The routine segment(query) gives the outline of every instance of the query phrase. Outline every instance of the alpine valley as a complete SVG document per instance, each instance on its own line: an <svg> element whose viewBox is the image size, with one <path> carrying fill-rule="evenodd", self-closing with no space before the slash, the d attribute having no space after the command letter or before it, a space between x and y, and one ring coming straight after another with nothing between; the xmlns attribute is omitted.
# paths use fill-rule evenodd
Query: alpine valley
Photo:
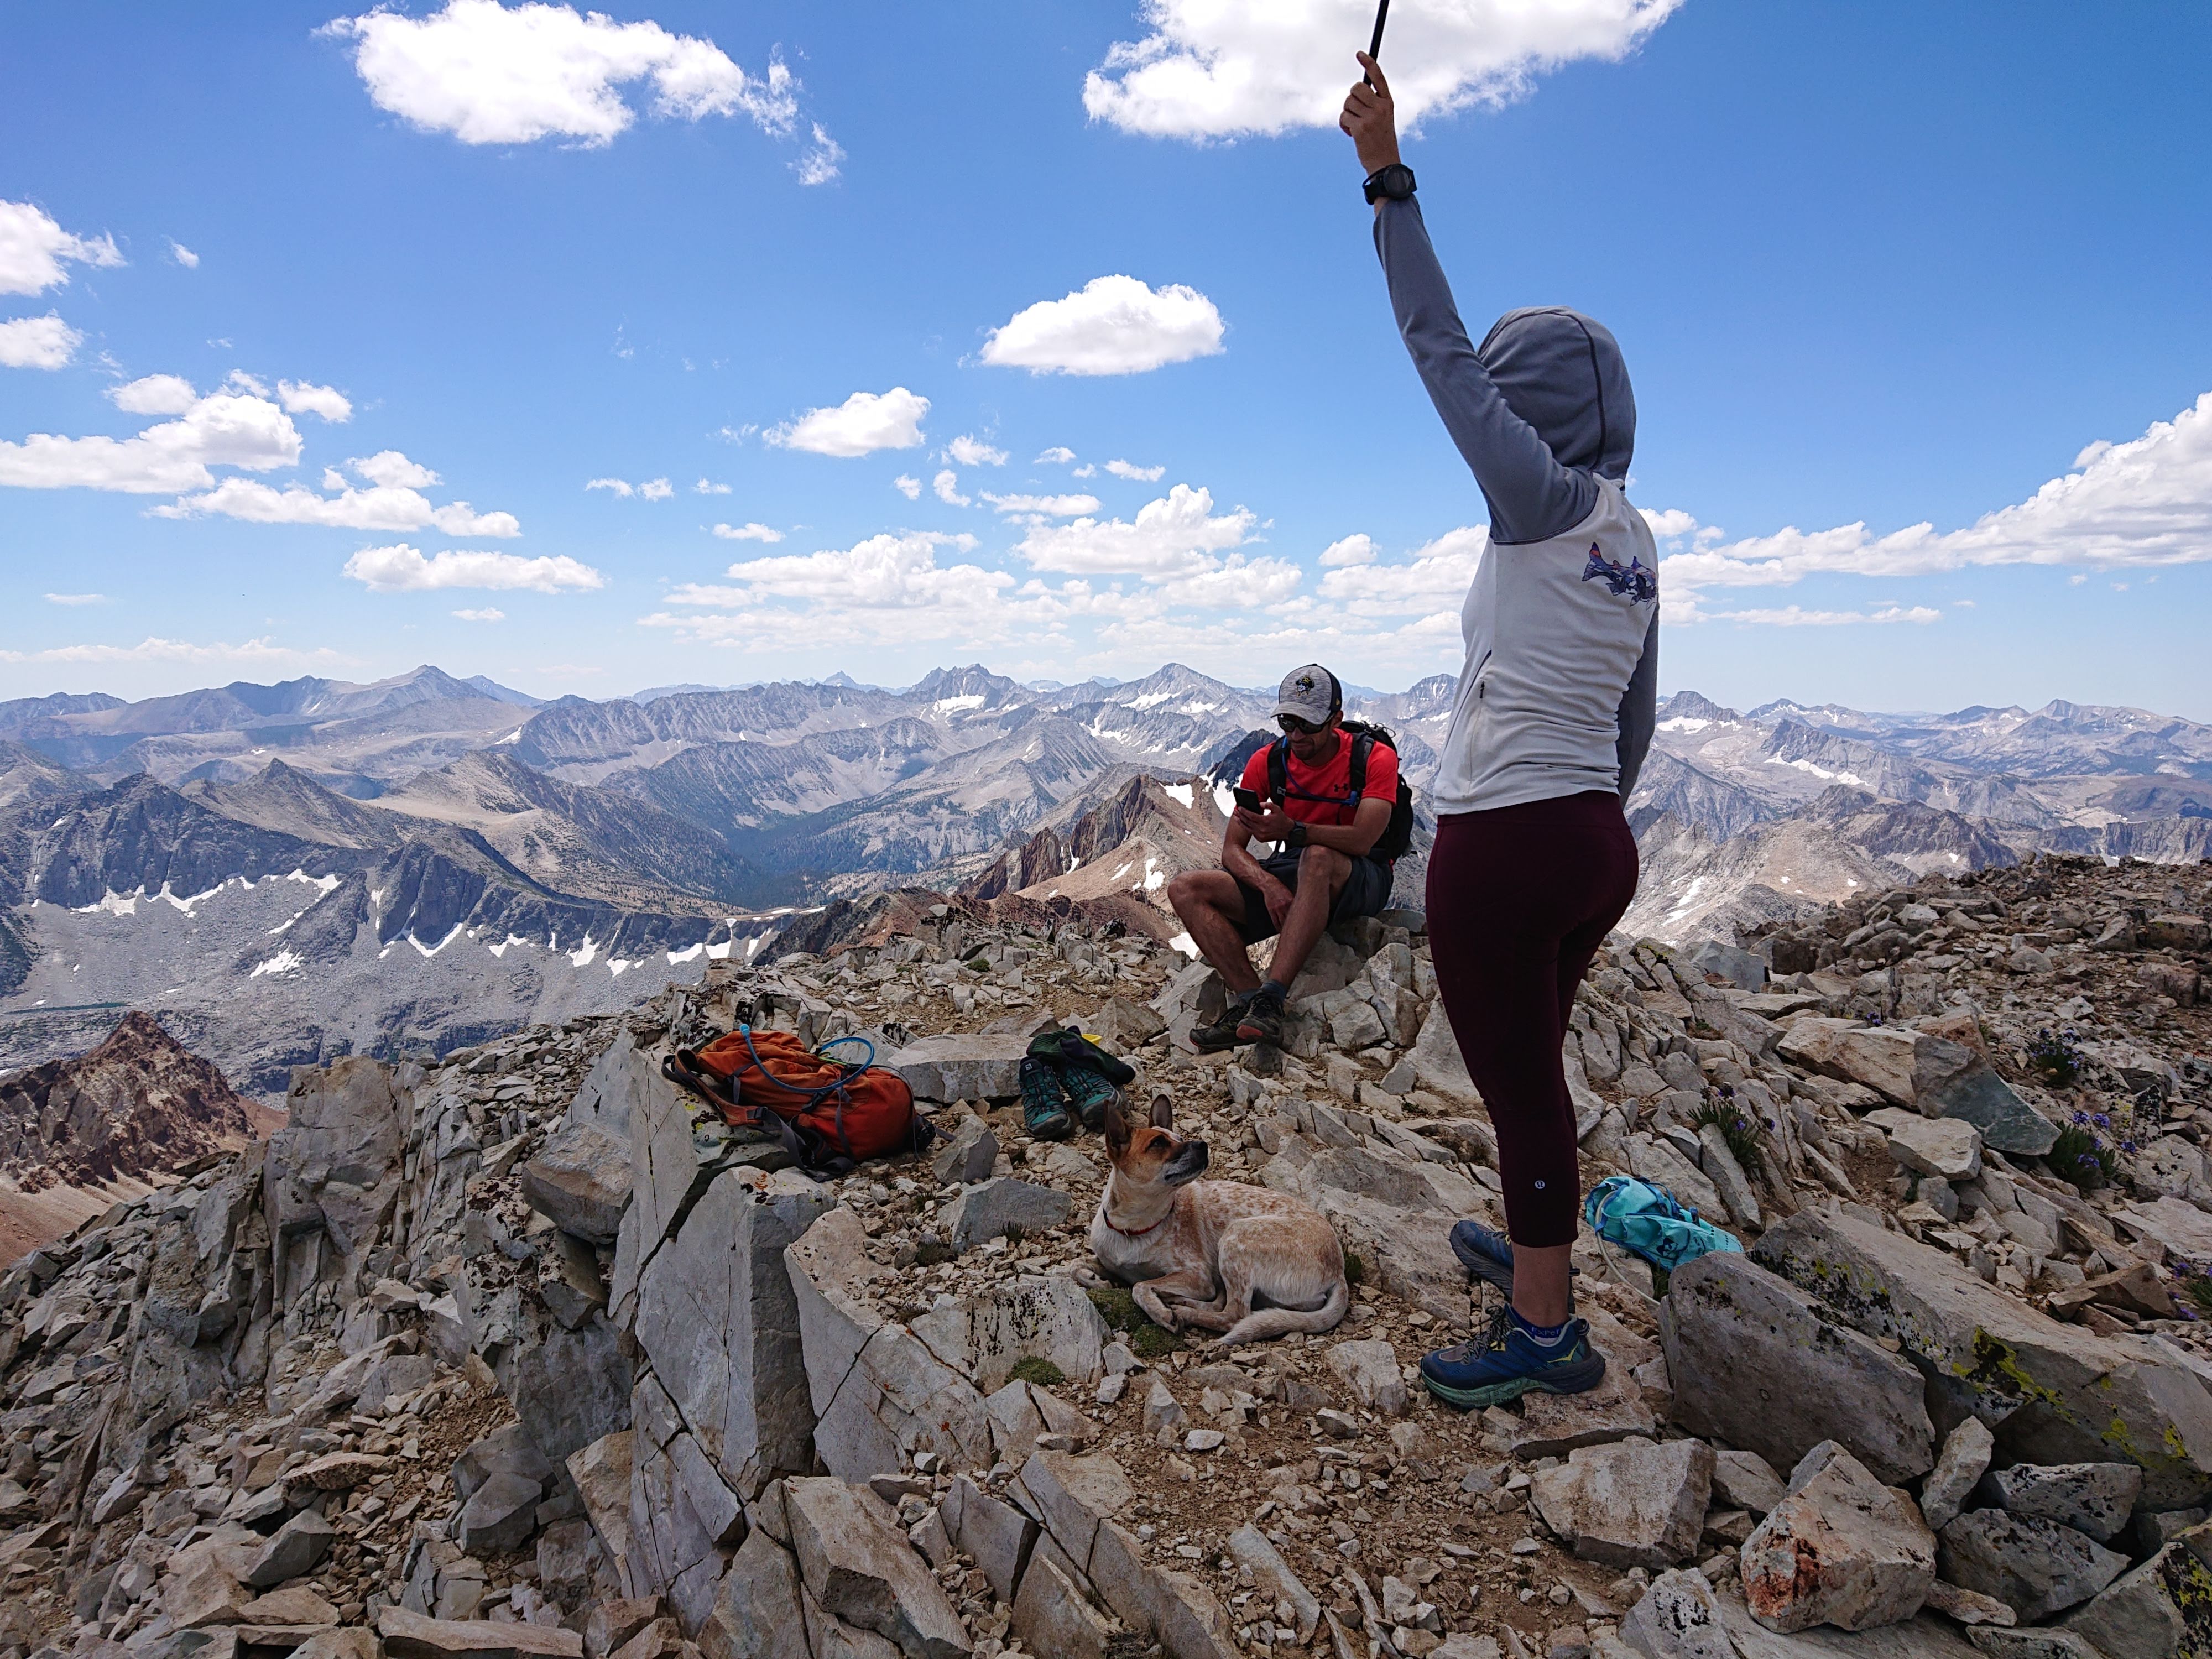
<svg viewBox="0 0 2212 1659"><path fill-rule="evenodd" d="M943 669L901 690L835 679L549 701L430 667L364 685L315 678L228 686L133 702L94 693L0 703L0 1073L89 1050L129 1008L146 1012L249 1097L281 1095L292 1069L348 1054L441 1054L520 1028L626 1008L721 958L861 938L889 904L1103 908L1155 939L1187 945L1164 902L1168 877L1216 856L1231 781L1269 726L1270 696L1171 665L1137 681L1026 685L975 666ZM1630 805L1645 873L1626 931L1669 939L1719 937L1926 873L2014 864L2044 849L2182 863L2212 854L2212 728L2130 709L2069 704L1896 715L1777 702L1740 714L1685 690L1663 703L1654 750ZM1435 675L1397 693L1352 690L1349 713L1389 729L1415 789L1422 827L1398 872L1398 902L1419 906L1433 778L1454 682Z"/></svg>

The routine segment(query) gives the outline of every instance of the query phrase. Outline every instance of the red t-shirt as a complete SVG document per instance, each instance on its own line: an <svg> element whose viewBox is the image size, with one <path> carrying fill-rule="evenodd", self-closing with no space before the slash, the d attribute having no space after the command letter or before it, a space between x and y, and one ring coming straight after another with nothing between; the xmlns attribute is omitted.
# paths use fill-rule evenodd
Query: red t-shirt
<svg viewBox="0 0 2212 1659"><path fill-rule="evenodd" d="M1317 768L1308 768L1292 750L1286 754L1286 777L1290 792L1282 807L1295 821L1332 826L1350 826L1356 817L1356 805L1342 805L1351 790L1352 737L1340 731L1334 755ZM1398 756L1387 745L1376 741L1370 746L1362 799L1378 799L1395 805L1399 780ZM1264 797L1270 793L1269 748L1263 748L1249 757L1241 786ZM1301 793L1328 798L1317 800L1299 799Z"/></svg>

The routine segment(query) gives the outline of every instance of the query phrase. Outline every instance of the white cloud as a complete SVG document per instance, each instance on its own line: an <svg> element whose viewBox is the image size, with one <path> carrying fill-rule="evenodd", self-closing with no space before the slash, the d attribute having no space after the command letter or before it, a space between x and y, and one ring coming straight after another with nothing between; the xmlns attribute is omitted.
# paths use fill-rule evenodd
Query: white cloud
<svg viewBox="0 0 2212 1659"><path fill-rule="evenodd" d="M505 612L495 607L455 609L451 614L460 620L473 623L498 623L506 620Z"/></svg>
<svg viewBox="0 0 2212 1659"><path fill-rule="evenodd" d="M1657 541L1675 540L1698 529L1698 520L1680 507L1662 510L1639 509Z"/></svg>
<svg viewBox="0 0 2212 1659"><path fill-rule="evenodd" d="M191 410L200 397L194 387L180 376L155 374L112 388L107 395L116 406L126 412L149 415L181 415Z"/></svg>
<svg viewBox="0 0 2212 1659"><path fill-rule="evenodd" d="M1705 543L1661 561L1661 582L1674 620L1695 620L1698 600L1712 588L1788 586L1815 574L1845 574L1890 578L1924 575L1974 567L2033 564L2108 568L2175 565L2212 560L2212 392L2169 421L2154 422L2140 439L2087 446L2077 459L2077 470L2046 483L2027 501L1990 512L1964 529L1940 532L1925 522L1884 535L1872 535L1863 522L1810 533L1793 527L1720 545Z"/></svg>
<svg viewBox="0 0 2212 1659"><path fill-rule="evenodd" d="M264 398L219 393L194 400L176 419L149 428L136 436L119 440L105 436L73 438L34 433L20 443L0 440L0 485L26 488L86 488L139 494L164 493L204 488L215 482L209 466L221 465L257 471L297 464L302 442L289 416Z"/></svg>
<svg viewBox="0 0 2212 1659"><path fill-rule="evenodd" d="M1842 626L1863 623L1908 623L1923 625L1942 621L1941 611L1926 607L1887 606L1874 611L1807 610L1795 605L1778 609L1759 609L1711 613L1702 620L1782 627L1812 626Z"/></svg>
<svg viewBox="0 0 2212 1659"><path fill-rule="evenodd" d="M1209 139L1335 125L1346 88L1358 73L1351 54L1369 38L1375 9L1369 0L1312 0L1290 6L1275 0L1145 0L1143 16L1152 33L1139 42L1116 44L1085 82L1084 102L1090 117L1141 134ZM1536 73L1581 58L1617 59L1636 46L1681 3L1681 0L1398 0L1382 58L1403 125L1471 104L1503 102L1528 93Z"/></svg>
<svg viewBox="0 0 2212 1659"><path fill-rule="evenodd" d="M915 447L924 441L920 424L930 408L929 399L899 386L880 394L856 391L842 404L811 410L796 420L769 429L763 439L773 445L840 458L857 458L879 450Z"/></svg>
<svg viewBox="0 0 2212 1659"><path fill-rule="evenodd" d="M280 380L276 392L284 408L290 413L311 413L331 423L342 423L349 421L353 410L349 400L333 387Z"/></svg>
<svg viewBox="0 0 2212 1659"><path fill-rule="evenodd" d="M617 496L626 498L635 494L634 487L627 481L616 477L601 477L589 480L585 486L586 491L599 489L608 490Z"/></svg>
<svg viewBox="0 0 2212 1659"><path fill-rule="evenodd" d="M791 164L802 186L816 186L833 181L840 176L842 161L846 158L846 153L818 121L811 125L811 145Z"/></svg>
<svg viewBox="0 0 2212 1659"><path fill-rule="evenodd" d="M414 488L378 485L364 489L348 487L337 495L325 496L295 483L280 490L259 481L231 477L204 494L185 495L176 503L151 509L158 516L180 519L207 513L264 524L292 524L389 532L434 528L453 536L511 538L521 534L518 520L506 512L477 513L465 501L437 506Z"/></svg>
<svg viewBox="0 0 2212 1659"><path fill-rule="evenodd" d="M918 500L922 485L920 479L913 476L902 474L892 479L892 487L906 496L910 501Z"/></svg>
<svg viewBox="0 0 2212 1659"><path fill-rule="evenodd" d="M684 638L742 646L758 638L758 611L766 606L795 610L798 615L834 614L842 627L872 638L975 637L996 626L1006 610L1002 599L1015 578L969 563L939 564L938 549L973 545L971 538L918 533L873 535L849 549L767 557L732 564L727 572L731 585L688 585L672 591L669 602L700 611L750 612L754 615L710 615L662 612L640 618L643 626L677 629Z"/></svg>
<svg viewBox="0 0 2212 1659"><path fill-rule="evenodd" d="M1386 565L1376 562L1342 562L1326 570L1317 586L1318 600L1351 617L1367 619L1403 617L1426 617L1448 611L1455 617L1488 539L1486 526L1457 528L1419 548L1405 563Z"/></svg>
<svg viewBox="0 0 2212 1659"><path fill-rule="evenodd" d="M171 257L179 265L187 269L197 269L200 263L200 255L171 238L169 244Z"/></svg>
<svg viewBox="0 0 2212 1659"><path fill-rule="evenodd" d="M635 112L617 88L650 77L654 115L696 121L709 115L745 114L765 131L785 133L798 117L793 79L782 63L772 61L764 77L750 76L709 40L671 33L653 21L620 23L599 12L580 15L569 6L535 3L504 8L493 0L451 0L442 10L419 19L383 9L327 24L325 33L356 41L354 63L375 105L424 130L448 132L466 143L523 143L550 137L568 137L587 148L606 145L634 123Z"/></svg>
<svg viewBox="0 0 2212 1659"><path fill-rule="evenodd" d="M1009 459L1008 453L970 434L963 434L952 440L944 453L943 459L959 465L982 465L1004 466Z"/></svg>
<svg viewBox="0 0 2212 1659"><path fill-rule="evenodd" d="M309 652L276 645L266 637L235 644L218 643L202 645L149 636L134 646L78 644L27 652L0 650L0 661L14 663L54 662L81 664L108 664L144 662L170 662L191 664L229 663L288 665L331 660L337 654L325 647Z"/></svg>
<svg viewBox="0 0 2212 1659"><path fill-rule="evenodd" d="M48 604L72 607L104 604L108 602L106 595L98 593L76 593L70 594L49 592L43 596Z"/></svg>
<svg viewBox="0 0 2212 1659"><path fill-rule="evenodd" d="M438 473L413 461L398 451L385 450L366 458L351 459L348 464L362 479L380 487L417 489L435 485L441 482Z"/></svg>
<svg viewBox="0 0 2212 1659"><path fill-rule="evenodd" d="M1095 465L1086 464L1074 468L1072 474L1074 477L1087 479L1096 476L1098 469Z"/></svg>
<svg viewBox="0 0 2212 1659"><path fill-rule="evenodd" d="M1034 459L1036 465L1066 465L1074 462L1077 458L1075 452L1063 446L1054 446L1043 451Z"/></svg>
<svg viewBox="0 0 2212 1659"><path fill-rule="evenodd" d="M0 367L57 370L67 365L84 337L69 325L56 313L46 315L0 322Z"/></svg>
<svg viewBox="0 0 2212 1659"><path fill-rule="evenodd" d="M1332 543L1320 554L1318 562L1325 569L1373 564L1377 559L1378 550L1372 538L1364 533L1356 533Z"/></svg>
<svg viewBox="0 0 2212 1659"><path fill-rule="evenodd" d="M702 477L693 486L695 493L704 495L731 495L732 487L726 483L712 482Z"/></svg>
<svg viewBox="0 0 2212 1659"><path fill-rule="evenodd" d="M511 554L468 550L447 550L428 558L410 544L402 544L358 550L346 562L341 574L377 592L404 592L459 588L535 591L550 593L569 590L592 590L605 586L600 572L568 556L526 557Z"/></svg>
<svg viewBox="0 0 2212 1659"><path fill-rule="evenodd" d="M673 488L669 479L664 477L646 481L639 486L639 494L645 499L650 501L659 501L672 498L674 492Z"/></svg>
<svg viewBox="0 0 2212 1659"><path fill-rule="evenodd" d="M960 507L970 506L970 498L958 492L957 474L950 470L943 470L936 474L933 482L933 489L938 499L947 504Z"/></svg>
<svg viewBox="0 0 2212 1659"><path fill-rule="evenodd" d="M756 541L770 544L780 543L784 538L784 532L762 523L750 522L741 526L718 523L712 527L712 533L720 538L739 541Z"/></svg>
<svg viewBox="0 0 2212 1659"><path fill-rule="evenodd" d="M1164 475L1165 465L1142 467L1124 459L1115 459L1105 463L1105 471L1114 476L1127 480L1149 483L1157 482Z"/></svg>
<svg viewBox="0 0 2212 1659"><path fill-rule="evenodd" d="M29 203L0 200L0 294L34 294L70 281L64 261L106 267L123 265L123 258L109 235L85 239L65 231L43 210Z"/></svg>
<svg viewBox="0 0 2212 1659"><path fill-rule="evenodd" d="M1068 517L1097 513L1102 505L1097 497L1085 494L1039 495L1019 494L1000 495L984 492L981 498L1000 514L1041 514L1049 517Z"/></svg>
<svg viewBox="0 0 2212 1659"><path fill-rule="evenodd" d="M980 354L985 363L1080 375L1114 375L1144 372L1220 352L1224 324L1212 301L1188 286L1170 285L1156 290L1131 276L1110 275L1096 278L1062 299L1034 303L991 333Z"/></svg>
<svg viewBox="0 0 2212 1659"><path fill-rule="evenodd" d="M1209 491L1179 483L1166 495L1140 507L1133 521L1080 518L1068 525L1033 526L1016 550L1034 568L1073 574L1121 573L1157 576L1196 574L1218 567L1213 556L1248 541L1257 525L1256 514L1240 507L1216 517Z"/></svg>

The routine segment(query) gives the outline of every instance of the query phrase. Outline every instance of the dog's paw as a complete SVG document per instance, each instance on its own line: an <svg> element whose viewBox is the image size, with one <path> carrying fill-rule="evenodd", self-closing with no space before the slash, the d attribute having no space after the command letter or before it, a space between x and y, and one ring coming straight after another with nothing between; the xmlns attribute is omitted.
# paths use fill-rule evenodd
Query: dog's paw
<svg viewBox="0 0 2212 1659"><path fill-rule="evenodd" d="M1104 1290L1111 1288L1110 1282L1089 1267L1079 1265L1073 1270L1072 1275L1079 1286L1087 1290Z"/></svg>

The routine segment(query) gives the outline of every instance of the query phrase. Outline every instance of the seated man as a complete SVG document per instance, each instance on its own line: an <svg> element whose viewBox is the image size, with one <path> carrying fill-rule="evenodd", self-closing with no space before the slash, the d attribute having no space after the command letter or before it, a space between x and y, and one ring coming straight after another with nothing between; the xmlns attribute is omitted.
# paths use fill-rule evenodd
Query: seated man
<svg viewBox="0 0 2212 1659"><path fill-rule="evenodd" d="M1382 911L1390 901L1392 864L1370 854L1389 825L1398 793L1399 761L1395 750L1380 739L1369 744L1364 778L1356 789L1352 780L1354 738L1341 728L1341 688L1333 673L1317 664L1294 670L1279 685L1276 718L1285 738L1255 752L1246 765L1241 788L1261 799L1261 811L1239 805L1224 831L1221 870L1185 872L1170 882L1169 898L1192 939L1232 994L1222 1019L1193 1031L1193 1041L1204 1051L1284 1038L1284 997L1327 925ZM1267 981L1261 981L1247 954L1249 945L1279 933ZM1255 839L1278 845L1270 857L1256 859L1248 847ZM1281 757L1284 787L1272 787L1270 754Z"/></svg>

